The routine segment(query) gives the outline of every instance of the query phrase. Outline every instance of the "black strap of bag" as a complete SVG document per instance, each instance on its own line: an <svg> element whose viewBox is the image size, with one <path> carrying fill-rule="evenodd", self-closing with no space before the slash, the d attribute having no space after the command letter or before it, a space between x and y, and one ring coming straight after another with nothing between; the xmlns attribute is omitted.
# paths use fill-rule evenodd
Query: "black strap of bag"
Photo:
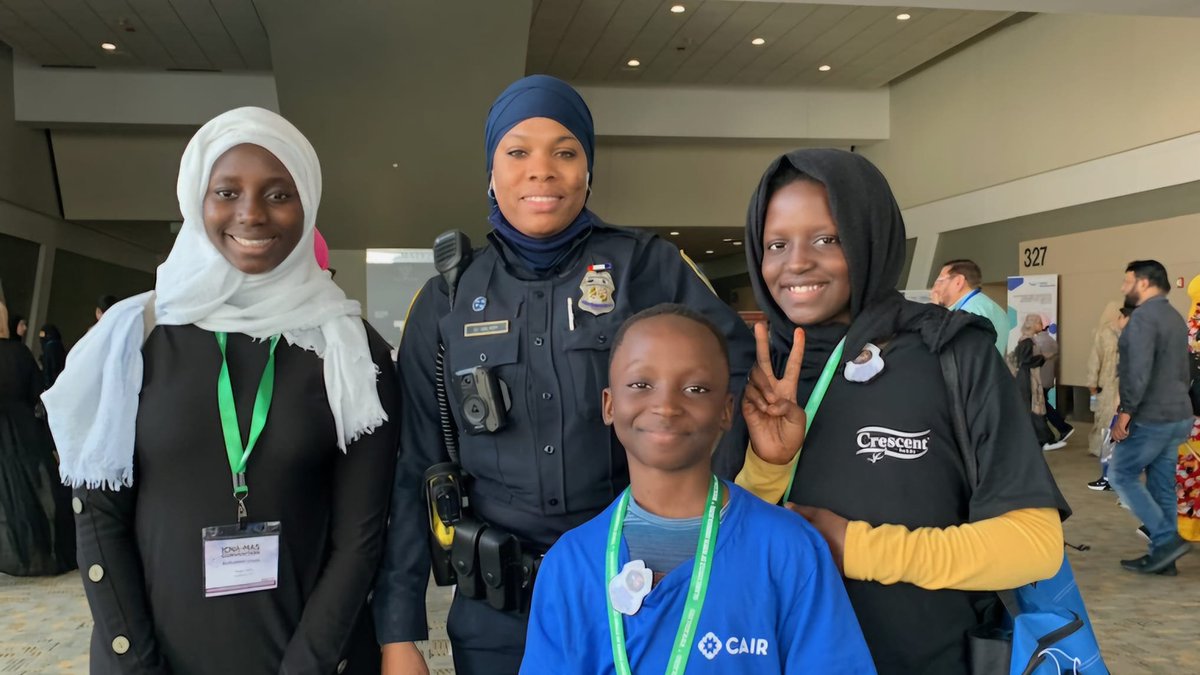
<svg viewBox="0 0 1200 675"><path fill-rule="evenodd" d="M964 404L964 398L961 391L957 361L952 349L946 347L939 354L939 359L946 384L950 403L950 413L954 435L960 452L972 494L979 485L979 467L969 435ZM1008 612L1014 617L1021 613L1015 595L1011 590L997 591L998 596Z"/></svg>

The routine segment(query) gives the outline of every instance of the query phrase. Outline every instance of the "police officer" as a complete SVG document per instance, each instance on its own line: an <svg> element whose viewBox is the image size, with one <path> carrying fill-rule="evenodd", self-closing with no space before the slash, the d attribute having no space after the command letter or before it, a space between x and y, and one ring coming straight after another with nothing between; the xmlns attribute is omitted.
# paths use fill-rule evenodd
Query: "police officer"
<svg viewBox="0 0 1200 675"><path fill-rule="evenodd" d="M698 270L675 246L655 236L608 225L586 208L594 159L594 134L591 113L577 91L553 77L536 75L514 82L493 103L485 129L492 230L487 242L457 279L451 304L447 281L439 276L426 283L409 312L398 356L403 396L402 435L388 540L373 604L385 673L425 673L425 664L412 641L427 639L425 596L430 566L430 522L422 474L448 457L440 424L436 376L439 348L444 346L444 381L470 504L465 516L488 528L473 550L459 550L461 531L455 533L455 569L481 574L514 549L510 543L489 550L487 537L513 535L527 564L546 551L563 532L587 521L606 507L629 483L624 451L601 419L600 393L607 383L607 364L612 340L624 318L661 302L684 303L705 314L723 330L730 344L733 392L739 398L754 354L753 338L734 311L719 300ZM494 596L470 598L485 584L466 582L461 574L447 624L459 675L516 673L523 654L530 583L521 590L514 609L497 610ZM718 446L715 465L732 474L747 444L741 421Z"/></svg>

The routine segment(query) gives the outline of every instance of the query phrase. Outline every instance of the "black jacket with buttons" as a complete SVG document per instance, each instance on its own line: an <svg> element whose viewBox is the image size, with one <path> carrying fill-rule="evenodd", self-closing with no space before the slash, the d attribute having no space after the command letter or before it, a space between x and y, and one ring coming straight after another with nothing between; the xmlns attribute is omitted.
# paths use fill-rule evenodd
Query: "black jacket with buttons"
<svg viewBox="0 0 1200 675"><path fill-rule="evenodd" d="M527 271L493 234L458 282L453 309L442 278L430 278L415 300L405 324L397 363L402 389L401 445L393 495L391 523L374 605L379 642L385 644L426 638L425 593L430 566L427 511L422 491L422 474L432 465L449 460L441 435L435 383L435 361L440 336L446 350L446 381L456 429L463 429L460 371L482 365L506 383L512 399L506 426L495 433L474 435L458 432L460 462L470 477L468 491L476 517L517 535L525 546L544 551L564 532L599 514L629 483L625 452L601 417L600 393L607 385L610 348L620 323L636 312L663 302L683 303L703 313L723 331L729 343L735 412L754 356L753 336L735 312L718 298L701 275L675 246L651 234L599 225L581 239L555 269L539 277ZM580 308L581 284L592 265L608 265L613 287L611 311L595 314ZM737 413L734 429L723 437L713 461L717 472L731 479L740 468L746 445L745 426Z"/></svg>

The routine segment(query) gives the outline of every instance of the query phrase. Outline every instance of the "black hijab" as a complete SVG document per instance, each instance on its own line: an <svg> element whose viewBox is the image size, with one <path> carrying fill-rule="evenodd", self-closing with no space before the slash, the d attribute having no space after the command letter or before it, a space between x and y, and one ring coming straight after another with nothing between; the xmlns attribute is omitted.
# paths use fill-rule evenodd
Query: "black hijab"
<svg viewBox="0 0 1200 675"><path fill-rule="evenodd" d="M24 317L18 314L10 314L8 324L8 331L9 339L13 341L21 342L22 338L18 334L18 327L19 323L25 320Z"/></svg>
<svg viewBox="0 0 1200 675"><path fill-rule="evenodd" d="M886 339L902 331L920 331L932 351L937 351L963 326L977 323L973 314L948 311L936 305L907 302L896 289L905 260L905 226L898 206L884 175L863 156L837 149L802 149L780 156L768 166L751 200L746 225L746 253L751 282L757 301L769 319L773 364L779 374L792 346L795 325L777 306L762 277L763 235L771 181L787 164L825 188L847 262L850 281L850 325L835 324L805 325L806 345L801 374L801 399L806 398L828 357L843 336L846 340L842 361L853 360L867 343Z"/></svg>

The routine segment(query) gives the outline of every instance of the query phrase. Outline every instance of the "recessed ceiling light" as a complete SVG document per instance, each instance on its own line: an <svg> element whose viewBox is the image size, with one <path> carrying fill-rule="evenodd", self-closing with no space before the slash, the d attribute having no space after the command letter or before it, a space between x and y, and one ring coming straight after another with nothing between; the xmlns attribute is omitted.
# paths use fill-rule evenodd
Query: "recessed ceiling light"
<svg viewBox="0 0 1200 675"><path fill-rule="evenodd" d="M911 19L911 15L907 13L901 13L896 16L896 19L900 21L906 21Z"/></svg>
<svg viewBox="0 0 1200 675"><path fill-rule="evenodd" d="M827 65L822 65L817 69L822 72L827 72L831 70L831 66L826 64Z"/></svg>
<svg viewBox="0 0 1200 675"><path fill-rule="evenodd" d="M743 245L743 242L741 241L734 241L732 245L739 246Z"/></svg>
<svg viewBox="0 0 1200 675"><path fill-rule="evenodd" d="M728 243L732 242L735 240L731 238L725 238L724 237L723 242Z"/></svg>
<svg viewBox="0 0 1200 675"><path fill-rule="evenodd" d="M714 250L706 250L705 253L708 254L713 254L714 252Z"/></svg>
<svg viewBox="0 0 1200 675"><path fill-rule="evenodd" d="M103 50L108 51L114 51L117 49L117 45L111 42L103 42L100 46Z"/></svg>
<svg viewBox="0 0 1200 675"><path fill-rule="evenodd" d="M686 7L679 4L671 6L670 11L677 14L682 13L686 11Z"/></svg>
<svg viewBox="0 0 1200 675"><path fill-rule="evenodd" d="M633 67L635 68L640 66L641 62L637 59L630 59L627 63L628 67Z"/></svg>
<svg viewBox="0 0 1200 675"><path fill-rule="evenodd" d="M760 37L752 39L751 44L756 46L760 46L765 44L765 39Z"/></svg>
<svg viewBox="0 0 1200 675"><path fill-rule="evenodd" d="M676 236L680 235L680 232L678 231L671 231L668 233L672 236Z"/></svg>

